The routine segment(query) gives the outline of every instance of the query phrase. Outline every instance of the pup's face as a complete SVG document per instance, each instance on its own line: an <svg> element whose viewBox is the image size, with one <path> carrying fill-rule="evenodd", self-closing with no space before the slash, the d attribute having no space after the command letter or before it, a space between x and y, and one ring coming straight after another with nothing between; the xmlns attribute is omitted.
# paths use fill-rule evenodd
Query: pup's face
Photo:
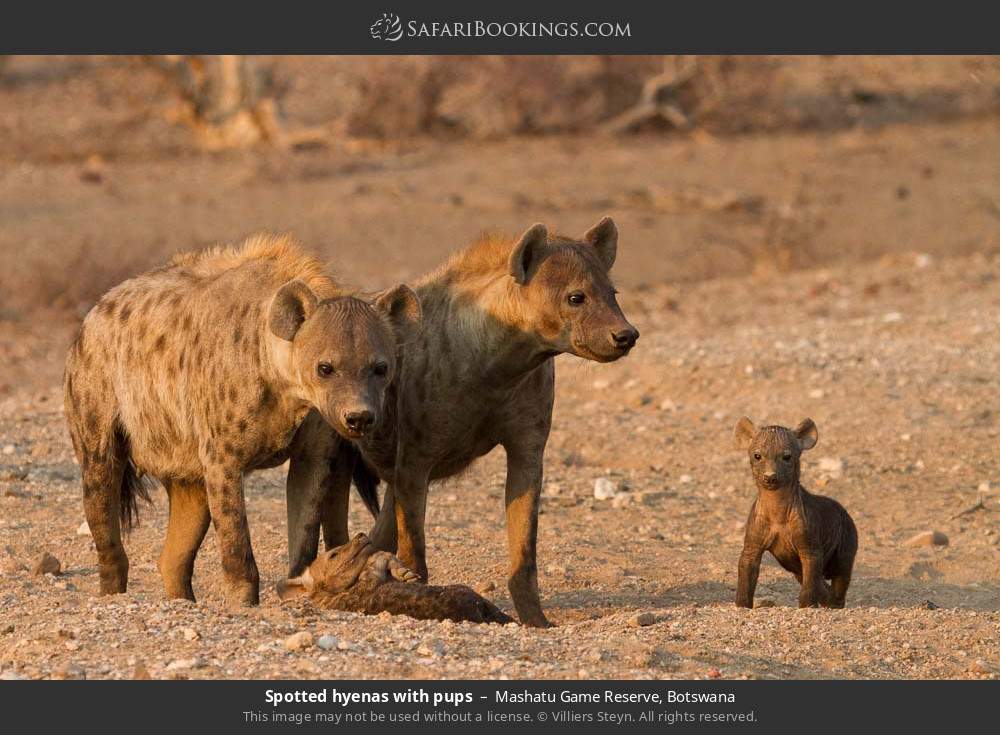
<svg viewBox="0 0 1000 735"><path fill-rule="evenodd" d="M737 423L734 433L737 446L747 451L753 475L758 488L769 490L784 489L798 485L801 453L815 446L819 435L812 419L804 419L794 431L782 426L767 426L757 429L749 419L744 417Z"/></svg>

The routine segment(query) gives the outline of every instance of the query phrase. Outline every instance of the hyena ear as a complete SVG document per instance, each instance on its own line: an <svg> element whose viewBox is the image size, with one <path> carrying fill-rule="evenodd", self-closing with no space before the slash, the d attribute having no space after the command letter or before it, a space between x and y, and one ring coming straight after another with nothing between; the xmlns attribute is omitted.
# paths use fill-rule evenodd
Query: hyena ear
<svg viewBox="0 0 1000 735"><path fill-rule="evenodd" d="M547 228L542 223L537 223L526 231L515 246L509 258L509 270L510 274L518 284L524 285L529 281L540 262L543 248L548 240Z"/></svg>
<svg viewBox="0 0 1000 735"><path fill-rule="evenodd" d="M756 427L748 417L744 416L736 424L734 430L734 443L736 448L742 450L748 449L756 432Z"/></svg>
<svg viewBox="0 0 1000 735"><path fill-rule="evenodd" d="M611 217L605 216L584 235L584 241L595 248L600 259L607 271L610 271L616 259L618 238L618 229Z"/></svg>
<svg viewBox="0 0 1000 735"><path fill-rule="evenodd" d="M808 450L812 448L817 444L818 438L818 430L814 421L810 418L806 418L797 426L794 432L799 441L802 450Z"/></svg>
<svg viewBox="0 0 1000 735"><path fill-rule="evenodd" d="M382 292L375 297L373 308L388 319L392 325L399 342L407 341L416 335L419 331L422 319L422 311L419 299L413 290L407 284L399 284L394 287Z"/></svg>
<svg viewBox="0 0 1000 735"><path fill-rule="evenodd" d="M295 279L282 286L273 298L268 315L268 322L270 330L278 337L285 340L291 341L304 321L312 314L319 300L306 283L299 279Z"/></svg>
<svg viewBox="0 0 1000 735"><path fill-rule="evenodd" d="M306 596L311 592L313 585L313 579L310 571L307 569L305 573L297 577L281 580L276 585L276 591L280 600L284 602L300 598Z"/></svg>

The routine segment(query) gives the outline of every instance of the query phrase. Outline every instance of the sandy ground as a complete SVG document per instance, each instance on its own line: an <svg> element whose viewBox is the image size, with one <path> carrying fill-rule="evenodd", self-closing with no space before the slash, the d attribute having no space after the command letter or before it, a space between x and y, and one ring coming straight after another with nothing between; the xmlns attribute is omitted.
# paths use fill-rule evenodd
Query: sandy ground
<svg viewBox="0 0 1000 735"><path fill-rule="evenodd" d="M15 60L0 93L0 677L399 677L746 677L979 678L1000 676L1000 228L1000 123L993 103L965 110L947 84L969 81L968 63L881 62L866 84L895 102L890 123L743 135L563 136L485 142L416 141L394 146L340 145L321 150L195 155L181 131L133 109L151 90L138 83L124 99L100 62ZM519 232L537 220L576 235L610 212L623 233L615 272L626 311L643 335L633 355L612 366L559 357L554 428L548 448L539 558L543 603L556 629L441 624L323 612L306 603L280 605L272 587L285 569L283 471L260 472L247 481L250 525L264 586L260 608L233 612L221 607L217 547L211 530L196 567L197 604L164 601L155 564L164 535L166 499L160 488L127 544L132 574L127 595L98 598L95 551L82 523L81 489L62 414L60 380L66 349L80 318L104 289L182 249L235 240L258 229L292 230L349 281L369 289L416 277L486 228ZM757 596L774 605L739 611L732 603L744 521L754 494L746 457L732 447L731 428L742 415L790 425L809 415L819 424L820 444L803 458L805 486L840 499L859 525L860 551L846 610L797 610L795 579L768 561ZM431 581L468 583L509 611L502 505L503 455L495 451L463 476L433 487L427 516ZM292 102L301 122L318 122L322 105L301 92ZM926 530L946 534L948 545L908 547L906 540ZM34 575L31 570L45 551L59 557L61 575ZM616 484L617 498L594 499L599 477ZM284 641L305 630L316 643L291 652ZM366 531L371 519L355 508L351 528ZM899 93L898 69L916 69Z"/></svg>
<svg viewBox="0 0 1000 735"><path fill-rule="evenodd" d="M0 596L0 666L25 676L130 677L138 663L153 676L236 677L694 677L720 673L725 677L993 677L1000 668L1000 557L997 362L1000 357L1000 259L980 256L942 260L900 255L867 266L802 272L789 279L734 279L632 292L624 303L643 334L641 347L619 364L598 367L567 356L558 359L559 387L540 534L540 576L545 606L558 628L546 631L353 616L279 604L271 586L283 571L285 534L282 477L278 470L254 475L247 484L253 540L266 587L260 608L232 613L221 607L215 540L211 531L195 571L199 604L163 601L155 565L166 523L163 491L127 544L133 571L128 595L99 599L92 541L77 531L82 519L76 468L65 433L57 386L6 398L0 407L4 562ZM775 604L748 612L732 605L742 526L753 492L745 457L731 447L731 427L740 415L790 424L809 414L819 425L820 443L803 461L806 486L838 498L852 513L860 530L860 550L847 610L797 610L795 581L771 562L763 568L758 596ZM507 610L502 512L503 457L495 451L464 477L433 487L428 522L431 577L495 590L485 593ZM298 631L334 636L332 651L315 646L290 653L282 641ZM28 569L45 550L62 560L61 576L33 576ZM928 529L947 534L948 546L910 548L903 542ZM618 484L620 496L596 501L592 488L600 476ZM653 625L634 627L636 613L653 613ZM351 526L363 530L370 521L355 509ZM982 497L984 508L958 516Z"/></svg>

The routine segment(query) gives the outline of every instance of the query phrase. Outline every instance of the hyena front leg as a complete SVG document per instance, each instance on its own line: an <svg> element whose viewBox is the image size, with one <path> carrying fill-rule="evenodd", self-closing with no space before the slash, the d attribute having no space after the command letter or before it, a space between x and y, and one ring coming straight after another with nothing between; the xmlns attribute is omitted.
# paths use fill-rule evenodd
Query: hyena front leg
<svg viewBox="0 0 1000 735"><path fill-rule="evenodd" d="M347 453L338 452L340 439L325 423L317 411L311 411L297 432L289 449L290 461L286 487L289 577L299 576L316 557L319 543L319 530L322 523L328 548L332 540L340 539L338 544L347 542L347 513L352 467L342 468L340 455L354 456Z"/></svg>
<svg viewBox="0 0 1000 735"><path fill-rule="evenodd" d="M505 447L507 452L507 474L505 494L509 560L509 573L508 588L522 624L534 627L551 627L542 610L537 575L537 537L539 504L543 473L543 457L544 447L527 447L514 444Z"/></svg>
<svg viewBox="0 0 1000 735"><path fill-rule="evenodd" d="M372 531L369 535L374 545L379 549L395 554L398 548L398 543L394 492L391 484L387 484L383 497L380 512Z"/></svg>
<svg viewBox="0 0 1000 735"><path fill-rule="evenodd" d="M210 523L210 515L204 482L168 480L164 483L169 499L169 518L165 544L159 560L159 568L167 597L195 600L192 585L193 570L196 556Z"/></svg>
<svg viewBox="0 0 1000 735"><path fill-rule="evenodd" d="M226 589L225 594L227 602L234 607L259 604L259 574L252 550L244 498L242 470L230 457L221 452L215 452L210 455L216 459L206 463L205 484L212 523L217 534Z"/></svg>

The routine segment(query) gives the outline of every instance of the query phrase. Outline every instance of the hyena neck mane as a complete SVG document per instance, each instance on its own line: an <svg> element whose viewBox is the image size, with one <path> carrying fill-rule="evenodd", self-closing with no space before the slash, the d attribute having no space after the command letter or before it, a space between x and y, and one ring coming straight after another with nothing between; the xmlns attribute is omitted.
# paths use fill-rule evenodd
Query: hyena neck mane
<svg viewBox="0 0 1000 735"><path fill-rule="evenodd" d="M517 381L558 353L546 345L529 329L524 305L517 292L518 287L509 274L508 261L514 242L491 236L486 237L455 255L440 268L427 276L415 287L424 309L424 332L442 335L442 346L461 358L462 369L488 377L492 385L502 385Z"/></svg>

